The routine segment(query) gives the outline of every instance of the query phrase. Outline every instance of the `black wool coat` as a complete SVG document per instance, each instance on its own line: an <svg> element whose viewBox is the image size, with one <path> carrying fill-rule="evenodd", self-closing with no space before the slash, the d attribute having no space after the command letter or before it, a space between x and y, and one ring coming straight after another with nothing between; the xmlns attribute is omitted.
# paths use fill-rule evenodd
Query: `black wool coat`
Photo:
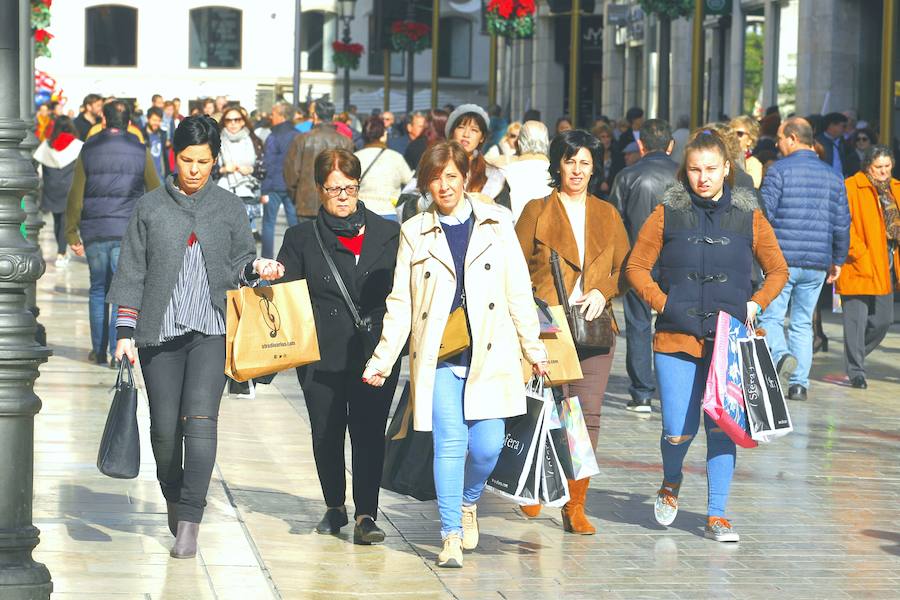
<svg viewBox="0 0 900 600"><path fill-rule="evenodd" d="M318 371L338 372L357 369L360 378L365 363L370 357L364 356L351 313L318 245L313 227L318 227L326 249L331 255L360 315L370 317L373 324L373 336L376 341L380 336L386 308L385 301L391 290L399 243L399 224L384 219L368 209L364 209L366 216L365 236L358 264L353 254L341 245L336 236L325 224L321 216L288 229L277 258L285 267L285 277L278 282L306 279L313 308L321 359L315 366Z"/></svg>

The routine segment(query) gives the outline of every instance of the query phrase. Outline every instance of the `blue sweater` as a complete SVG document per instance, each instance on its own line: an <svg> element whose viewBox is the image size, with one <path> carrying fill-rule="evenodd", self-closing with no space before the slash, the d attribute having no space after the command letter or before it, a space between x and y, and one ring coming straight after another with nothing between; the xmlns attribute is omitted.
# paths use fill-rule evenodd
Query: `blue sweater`
<svg viewBox="0 0 900 600"><path fill-rule="evenodd" d="M770 165L760 190L765 212L774 230L788 266L822 270L828 270L832 264L843 265L848 254L850 217L844 181L811 150L799 150Z"/></svg>

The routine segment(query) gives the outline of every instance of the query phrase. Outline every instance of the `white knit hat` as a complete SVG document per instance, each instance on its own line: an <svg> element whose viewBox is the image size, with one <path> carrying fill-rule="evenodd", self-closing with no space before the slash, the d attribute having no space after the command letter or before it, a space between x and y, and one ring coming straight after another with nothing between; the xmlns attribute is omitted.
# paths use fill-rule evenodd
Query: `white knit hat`
<svg viewBox="0 0 900 600"><path fill-rule="evenodd" d="M463 104L453 110L453 111L448 118L445 129L448 139L452 139L452 133L458 120L464 115L468 113L474 113L478 115L483 119L485 124L489 126L490 122L490 118L487 112L480 106L476 104ZM487 135L488 132L483 132Z"/></svg>

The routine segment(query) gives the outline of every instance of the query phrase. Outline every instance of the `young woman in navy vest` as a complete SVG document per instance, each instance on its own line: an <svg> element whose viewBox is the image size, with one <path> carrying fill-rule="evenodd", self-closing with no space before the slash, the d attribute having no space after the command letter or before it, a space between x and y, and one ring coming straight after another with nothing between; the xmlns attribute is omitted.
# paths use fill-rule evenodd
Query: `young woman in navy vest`
<svg viewBox="0 0 900 600"><path fill-rule="evenodd" d="M663 466L663 481L656 498L653 515L660 524L669 526L677 516L679 491L682 481L682 465L691 442L699 429L701 406L719 311L726 311L750 325L779 293L788 279L788 269L773 232L752 191L733 187L734 167L729 163L726 144L715 131L703 130L695 132L686 146L677 182L666 191L663 203L656 208L642 228L626 268L626 276L638 295L658 313L654 343L655 365L661 396L663 428L660 444ZM716 541L737 542L740 538L724 515L735 464L736 444L705 415L707 447L708 513L705 536ZM762 287L754 294L751 279L754 256L767 274ZM660 272L655 280L650 273L655 264Z"/></svg>

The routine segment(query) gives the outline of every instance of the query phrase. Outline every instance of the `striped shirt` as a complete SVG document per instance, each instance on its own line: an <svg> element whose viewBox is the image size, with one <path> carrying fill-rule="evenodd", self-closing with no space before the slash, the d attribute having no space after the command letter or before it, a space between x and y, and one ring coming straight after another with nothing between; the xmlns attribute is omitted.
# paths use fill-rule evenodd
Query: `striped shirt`
<svg viewBox="0 0 900 600"><path fill-rule="evenodd" d="M221 310L212 304L206 266L199 241L192 235L193 244L189 244L186 250L181 271L168 306L163 316L159 342L164 342L194 331L208 335L225 335L225 320Z"/></svg>
<svg viewBox="0 0 900 600"><path fill-rule="evenodd" d="M194 331L210 335L225 335L224 318L221 311L212 303L206 266L199 241L193 232L187 246L178 280L163 318L159 341L161 343ZM119 337L132 337L140 312L134 308L119 306L117 314L116 326L125 330L119 330ZM250 262L241 270L239 276L239 285L246 287L255 287L262 282L255 273Z"/></svg>

